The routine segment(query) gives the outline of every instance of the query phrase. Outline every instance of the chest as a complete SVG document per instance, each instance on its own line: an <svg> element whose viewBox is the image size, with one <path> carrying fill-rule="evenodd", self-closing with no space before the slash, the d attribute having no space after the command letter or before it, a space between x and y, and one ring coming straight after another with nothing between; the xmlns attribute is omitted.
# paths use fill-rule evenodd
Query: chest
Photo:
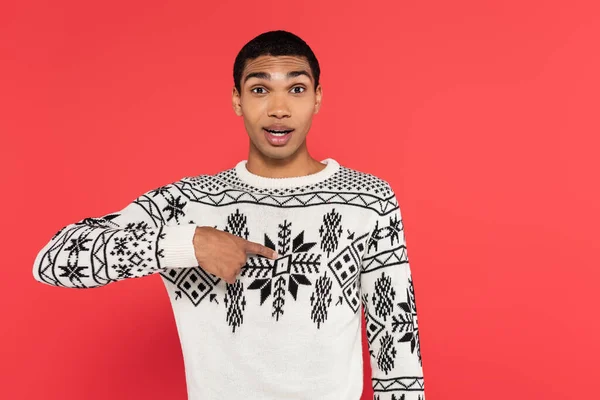
<svg viewBox="0 0 600 400"><path fill-rule="evenodd" d="M227 285L212 275L196 280L189 280L186 287L196 289L199 281L206 290L211 289L230 304L236 297L240 302L242 291L254 298L259 305L270 303L275 317L285 303L301 300L314 306L315 310L332 305L343 306L354 314L360 306L359 273L363 257L372 228L372 214L366 209L337 204L322 204L312 207L268 207L257 205L236 204L224 207L189 207L185 223L194 223L200 226L210 226L276 250L279 256L276 260L249 254L246 265L242 268L235 285ZM197 270L198 279L207 274Z"/></svg>

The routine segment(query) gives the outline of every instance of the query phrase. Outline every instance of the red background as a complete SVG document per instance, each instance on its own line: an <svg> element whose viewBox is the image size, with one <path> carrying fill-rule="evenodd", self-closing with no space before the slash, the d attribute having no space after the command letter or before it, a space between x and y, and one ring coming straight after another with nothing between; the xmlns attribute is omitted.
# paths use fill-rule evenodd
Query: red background
<svg viewBox="0 0 600 400"><path fill-rule="evenodd" d="M391 183L401 203L417 299L427 399L595 399L599 351L598 294L599 152L600 14L591 1L428 1L177 2L123 1L12 1L0 5L0 114L3 230L1 276L0 399L186 399L182 354L169 301L159 276L123 281L95 290L58 289L35 282L31 273L35 254L62 225L118 210L145 191L186 176L217 172L247 157L247 135L230 106L233 59L243 44L262 31L282 28L297 33L312 46L322 66L323 104L307 140L314 158L334 157L344 165L380 176ZM372 397L366 363L364 400Z"/></svg>

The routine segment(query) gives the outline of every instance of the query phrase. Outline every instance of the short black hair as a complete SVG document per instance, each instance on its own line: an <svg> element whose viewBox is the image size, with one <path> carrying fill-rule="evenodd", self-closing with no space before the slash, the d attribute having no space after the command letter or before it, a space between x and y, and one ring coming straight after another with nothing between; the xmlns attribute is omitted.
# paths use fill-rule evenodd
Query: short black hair
<svg viewBox="0 0 600 400"><path fill-rule="evenodd" d="M320 69L318 61L314 53L308 44L298 36L290 32L282 30L275 30L263 33L257 36L244 45L236 57L234 62L233 73L234 84L239 93L241 93L241 82L242 74L248 60L254 59L264 55L277 56L292 56L305 57L309 63L314 80L315 90L319 83L320 73Z"/></svg>

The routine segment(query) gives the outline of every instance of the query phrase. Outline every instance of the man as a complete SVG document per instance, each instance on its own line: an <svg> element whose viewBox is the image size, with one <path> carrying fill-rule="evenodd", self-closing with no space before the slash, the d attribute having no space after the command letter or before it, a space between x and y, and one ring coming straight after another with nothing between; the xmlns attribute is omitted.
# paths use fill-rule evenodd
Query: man
<svg viewBox="0 0 600 400"><path fill-rule="evenodd" d="M175 316L184 356L188 396L192 400L281 400L294 399L327 400L359 400L363 389L361 304L365 312L373 387L376 400L425 399L415 299L400 209L394 192L387 182L375 176L345 167L330 157L319 162L310 156L305 142L313 117L320 109L322 94L319 63L309 46L296 35L283 31L270 31L256 37L243 47L234 61L233 109L242 118L250 140L249 158L218 174L187 177L143 194L120 211L64 226L41 250L34 261L33 275L37 281L60 287L88 288L158 273L166 286Z"/></svg>

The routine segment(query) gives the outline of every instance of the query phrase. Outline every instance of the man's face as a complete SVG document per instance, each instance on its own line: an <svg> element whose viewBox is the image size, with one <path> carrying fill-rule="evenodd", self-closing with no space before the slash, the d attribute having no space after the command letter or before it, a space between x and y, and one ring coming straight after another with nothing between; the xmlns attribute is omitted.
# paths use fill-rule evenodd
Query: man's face
<svg viewBox="0 0 600 400"><path fill-rule="evenodd" d="M319 111L322 96L320 84L315 92L313 75L308 62L304 57L288 56L263 56L247 61L240 83L241 93L233 88L233 106L237 115L242 117L252 145L261 153L270 158L283 159L289 157L305 144L305 138L311 126L313 115Z"/></svg>

